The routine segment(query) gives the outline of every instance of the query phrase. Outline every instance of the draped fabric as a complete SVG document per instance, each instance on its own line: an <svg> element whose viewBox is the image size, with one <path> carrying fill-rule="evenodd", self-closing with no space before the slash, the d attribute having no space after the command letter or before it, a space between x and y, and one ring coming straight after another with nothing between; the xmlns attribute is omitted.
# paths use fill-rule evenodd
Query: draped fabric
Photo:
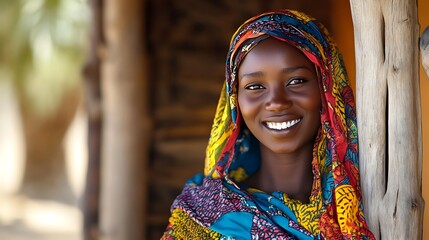
<svg viewBox="0 0 429 240"><path fill-rule="evenodd" d="M374 239L368 228L363 215L358 168L358 143L356 123L355 103L341 56L325 28L316 20L300 12L289 10L281 10L262 14L250 19L243 24L232 37L226 63L226 80L219 101L206 153L204 174L199 174L188 180L182 192L175 200L171 208L172 216L162 239ZM276 38L298 48L315 64L318 73L322 99L321 114L321 125L313 149L312 171L314 176L312 190L308 204L289 198L286 193L278 192L267 193L245 186L242 182L257 172L260 162L259 143L245 127L237 107L237 73L240 62L253 47L268 37Z"/></svg>

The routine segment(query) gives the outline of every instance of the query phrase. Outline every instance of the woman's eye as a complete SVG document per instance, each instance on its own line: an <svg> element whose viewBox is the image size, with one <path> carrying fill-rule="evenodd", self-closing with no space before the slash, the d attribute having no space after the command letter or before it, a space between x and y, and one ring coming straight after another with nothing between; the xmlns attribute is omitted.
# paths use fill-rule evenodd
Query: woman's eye
<svg viewBox="0 0 429 240"><path fill-rule="evenodd" d="M293 79L287 84L290 85L295 85L300 84L305 82L305 80L303 79Z"/></svg>
<svg viewBox="0 0 429 240"><path fill-rule="evenodd" d="M247 85L245 88L245 89L250 90L255 90L264 89L264 87L262 85L258 84L254 84L250 85Z"/></svg>

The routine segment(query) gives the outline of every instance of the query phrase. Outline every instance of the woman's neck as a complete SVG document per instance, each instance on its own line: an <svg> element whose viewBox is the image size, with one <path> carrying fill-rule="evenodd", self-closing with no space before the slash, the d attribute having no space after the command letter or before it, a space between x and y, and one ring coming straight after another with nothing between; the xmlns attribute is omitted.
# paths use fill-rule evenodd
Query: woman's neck
<svg viewBox="0 0 429 240"><path fill-rule="evenodd" d="M312 162L313 152L312 145L307 146L297 153L285 154L278 154L261 145L261 166L254 183L257 188L268 193L279 191L286 193L291 198L299 200L304 203L308 203L312 188L313 183Z"/></svg>

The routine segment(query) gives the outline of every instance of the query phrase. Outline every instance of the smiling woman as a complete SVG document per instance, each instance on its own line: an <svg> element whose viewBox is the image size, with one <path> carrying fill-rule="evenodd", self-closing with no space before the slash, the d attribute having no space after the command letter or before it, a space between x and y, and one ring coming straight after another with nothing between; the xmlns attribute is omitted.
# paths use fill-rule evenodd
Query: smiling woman
<svg viewBox="0 0 429 240"><path fill-rule="evenodd" d="M284 10L262 14L246 21L232 38L227 60L225 86L222 91L206 154L205 175L200 174L189 180L182 192L173 203L171 219L162 239L374 239L365 222L362 208L358 169L356 117L353 96L340 55L324 27L314 19L296 11Z"/></svg>
<svg viewBox="0 0 429 240"><path fill-rule="evenodd" d="M281 191L286 193L290 196L303 202L308 202L312 187L312 175L311 164L314 141L320 125L320 114L321 102L318 78L314 64L298 49L284 42L272 38L268 38L257 45L246 56L240 65L239 71L238 102L240 112L247 127L260 143L261 165L259 173L254 176L259 178L251 185L266 192Z"/></svg>

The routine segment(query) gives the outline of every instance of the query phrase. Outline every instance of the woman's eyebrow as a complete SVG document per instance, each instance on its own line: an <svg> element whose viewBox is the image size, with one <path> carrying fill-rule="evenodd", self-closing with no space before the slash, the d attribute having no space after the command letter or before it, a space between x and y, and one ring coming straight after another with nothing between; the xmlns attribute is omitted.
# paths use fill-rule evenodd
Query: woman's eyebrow
<svg viewBox="0 0 429 240"><path fill-rule="evenodd" d="M303 69L306 70L312 71L308 67L304 65L302 66L292 67L284 68L283 67L282 72L287 73L292 72Z"/></svg>
<svg viewBox="0 0 429 240"><path fill-rule="evenodd" d="M244 78L261 77L265 74L261 71L257 71L255 72L245 73L239 76L239 80L243 79ZM282 70L283 73L288 73L303 69L311 71L307 66L303 65L303 66L292 67L284 68Z"/></svg>
<svg viewBox="0 0 429 240"><path fill-rule="evenodd" d="M240 77L239 75L239 80L243 79L244 78L260 77L264 75L263 72L259 71L255 72L253 72L242 74Z"/></svg>

